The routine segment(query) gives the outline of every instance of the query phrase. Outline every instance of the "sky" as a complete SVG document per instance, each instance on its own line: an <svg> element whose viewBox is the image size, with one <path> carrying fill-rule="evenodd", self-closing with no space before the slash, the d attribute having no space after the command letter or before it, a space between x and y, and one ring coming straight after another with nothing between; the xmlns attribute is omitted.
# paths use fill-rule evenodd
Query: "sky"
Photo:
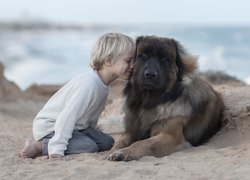
<svg viewBox="0 0 250 180"><path fill-rule="evenodd" d="M144 23L161 23L184 24L230 25L250 25L250 0L0 0L0 21L27 20L34 20L39 19L53 22L70 23L96 23L107 24Z"/></svg>

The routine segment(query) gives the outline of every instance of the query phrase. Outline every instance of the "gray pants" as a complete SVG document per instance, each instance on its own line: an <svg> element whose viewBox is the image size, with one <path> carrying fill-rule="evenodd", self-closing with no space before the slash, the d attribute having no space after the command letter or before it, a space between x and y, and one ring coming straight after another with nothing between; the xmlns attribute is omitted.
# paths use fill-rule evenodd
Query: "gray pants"
<svg viewBox="0 0 250 180"><path fill-rule="evenodd" d="M73 132L72 137L69 141L69 143L65 152L64 153L65 155L70 154L88 153L105 151L111 149L114 143L114 140L110 135L106 134L99 130L91 127L88 127L87 129L79 131L75 130ZM43 147L42 154L44 155L48 155L48 143L50 139L54 136L54 132L46 136L43 139L39 140L43 143Z"/></svg>

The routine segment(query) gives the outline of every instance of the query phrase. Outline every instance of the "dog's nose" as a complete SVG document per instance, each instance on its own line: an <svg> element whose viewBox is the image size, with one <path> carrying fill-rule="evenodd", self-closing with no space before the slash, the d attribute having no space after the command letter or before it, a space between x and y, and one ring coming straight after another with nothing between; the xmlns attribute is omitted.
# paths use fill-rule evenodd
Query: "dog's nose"
<svg viewBox="0 0 250 180"><path fill-rule="evenodd" d="M158 75L157 71L150 69L146 69L144 72L144 77L145 79L149 79L153 80L157 78L158 76Z"/></svg>

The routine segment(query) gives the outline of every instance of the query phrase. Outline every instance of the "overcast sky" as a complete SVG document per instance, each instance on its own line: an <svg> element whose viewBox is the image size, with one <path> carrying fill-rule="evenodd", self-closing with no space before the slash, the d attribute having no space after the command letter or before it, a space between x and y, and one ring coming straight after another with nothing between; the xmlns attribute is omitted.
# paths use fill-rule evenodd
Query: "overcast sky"
<svg viewBox="0 0 250 180"><path fill-rule="evenodd" d="M250 25L250 0L0 0L0 20L17 20L30 18L35 19L37 18L51 21L68 22L73 23L77 22L84 23L160 23L162 22L167 23L195 24L230 25Z"/></svg>

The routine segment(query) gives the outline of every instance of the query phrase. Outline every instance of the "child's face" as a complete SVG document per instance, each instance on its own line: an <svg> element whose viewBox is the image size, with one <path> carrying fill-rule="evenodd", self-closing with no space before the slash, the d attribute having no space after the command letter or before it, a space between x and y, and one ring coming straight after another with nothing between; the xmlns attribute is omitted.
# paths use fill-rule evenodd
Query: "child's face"
<svg viewBox="0 0 250 180"><path fill-rule="evenodd" d="M130 53L125 53L119 56L115 61L112 66L114 75L117 78L122 78L120 79L128 80L131 74L132 74L132 70L134 61L134 52L128 52Z"/></svg>

